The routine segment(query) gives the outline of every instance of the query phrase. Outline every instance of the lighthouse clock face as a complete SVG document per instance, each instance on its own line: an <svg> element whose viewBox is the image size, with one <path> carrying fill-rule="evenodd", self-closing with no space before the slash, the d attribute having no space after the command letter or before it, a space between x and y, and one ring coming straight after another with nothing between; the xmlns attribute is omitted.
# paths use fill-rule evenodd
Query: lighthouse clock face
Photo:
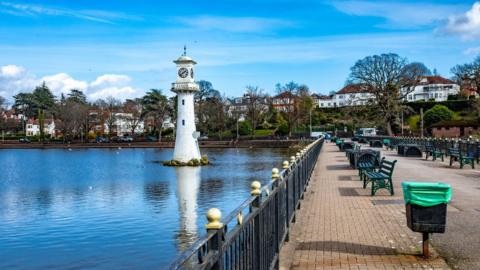
<svg viewBox="0 0 480 270"><path fill-rule="evenodd" d="M184 78L186 78L189 74L189 72L187 68L182 67L182 68L179 69L178 72L179 77Z"/></svg>

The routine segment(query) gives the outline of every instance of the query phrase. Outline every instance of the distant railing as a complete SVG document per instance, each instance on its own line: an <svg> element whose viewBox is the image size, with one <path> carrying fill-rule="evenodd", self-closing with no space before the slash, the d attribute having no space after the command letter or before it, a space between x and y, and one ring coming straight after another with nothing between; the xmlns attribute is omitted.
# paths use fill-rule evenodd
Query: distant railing
<svg viewBox="0 0 480 270"><path fill-rule="evenodd" d="M424 137L425 138L417 137L411 137L389 136L364 136L367 140L374 139L376 140L381 139L389 139L391 144L396 147L399 144L415 144L420 146L424 151L427 146L431 146L448 155L449 152L448 149L453 148L458 149L462 153L468 156L478 159L480 158L480 141L477 139L440 138Z"/></svg>
<svg viewBox="0 0 480 270"><path fill-rule="evenodd" d="M282 170L272 169L272 179L268 185L262 187L259 181L252 182L251 196L223 219L219 210L215 208L209 210L207 214L207 235L196 242L182 254L177 259L169 268L172 269L279 269L279 251L284 242L288 241L290 224L295 221L295 211L300 208L300 202L303 197L325 139L321 138L315 141L299 152L288 161L284 161Z"/></svg>

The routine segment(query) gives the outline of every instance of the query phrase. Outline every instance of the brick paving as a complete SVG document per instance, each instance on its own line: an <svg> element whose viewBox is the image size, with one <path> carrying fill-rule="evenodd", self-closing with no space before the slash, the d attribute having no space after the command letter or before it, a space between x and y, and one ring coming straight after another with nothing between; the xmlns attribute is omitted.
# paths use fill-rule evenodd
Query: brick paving
<svg viewBox="0 0 480 270"><path fill-rule="evenodd" d="M425 259L419 255L421 251L421 234L412 232L406 227L405 209L401 190L400 181L395 181L395 196L390 196L386 190L380 190L375 197L370 197L370 188L363 189L358 176L358 171L350 168L345 153L338 151L338 147L330 143L326 143L323 149L297 216L296 223L291 226L290 241L283 246L280 255L280 269L450 269L442 258L431 248L433 256L429 259Z"/></svg>

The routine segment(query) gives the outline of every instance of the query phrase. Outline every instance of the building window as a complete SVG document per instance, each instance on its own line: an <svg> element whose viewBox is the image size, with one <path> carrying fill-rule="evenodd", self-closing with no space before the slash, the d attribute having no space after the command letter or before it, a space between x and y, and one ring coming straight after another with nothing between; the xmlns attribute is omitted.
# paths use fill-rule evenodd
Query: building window
<svg viewBox="0 0 480 270"><path fill-rule="evenodd" d="M185 105L185 101L186 100L182 99L182 105Z"/></svg>
<svg viewBox="0 0 480 270"><path fill-rule="evenodd" d="M182 125L185 126L185 120L182 120Z"/></svg>

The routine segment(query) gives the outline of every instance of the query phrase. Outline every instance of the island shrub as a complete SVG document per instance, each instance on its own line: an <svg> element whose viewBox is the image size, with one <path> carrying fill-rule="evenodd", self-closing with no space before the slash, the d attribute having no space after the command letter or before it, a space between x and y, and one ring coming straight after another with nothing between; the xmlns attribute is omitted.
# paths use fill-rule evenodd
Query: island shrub
<svg viewBox="0 0 480 270"><path fill-rule="evenodd" d="M454 115L454 112L447 107L443 105L435 105L435 106L425 112L424 117L424 122L426 127L429 127L436 123L441 122L439 121L444 121L453 119Z"/></svg>

